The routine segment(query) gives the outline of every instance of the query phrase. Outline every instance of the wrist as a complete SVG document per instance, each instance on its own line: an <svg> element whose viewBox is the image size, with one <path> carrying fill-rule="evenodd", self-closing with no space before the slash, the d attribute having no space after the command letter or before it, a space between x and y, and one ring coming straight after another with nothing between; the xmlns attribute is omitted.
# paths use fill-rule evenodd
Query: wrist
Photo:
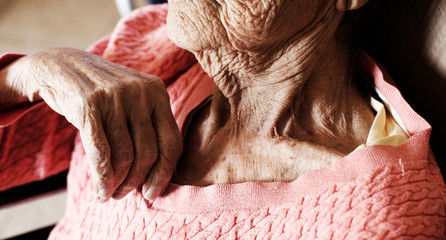
<svg viewBox="0 0 446 240"><path fill-rule="evenodd" d="M35 86L37 84L32 84L27 78L28 72L30 68L26 66L26 57L17 59L4 68L0 70L0 111L7 109L26 102L33 102L37 100L41 99Z"/></svg>

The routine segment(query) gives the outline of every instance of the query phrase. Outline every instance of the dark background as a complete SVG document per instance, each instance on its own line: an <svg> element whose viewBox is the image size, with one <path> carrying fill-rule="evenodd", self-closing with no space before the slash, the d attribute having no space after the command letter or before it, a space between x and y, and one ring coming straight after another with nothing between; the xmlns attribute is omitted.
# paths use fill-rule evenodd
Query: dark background
<svg viewBox="0 0 446 240"><path fill-rule="evenodd" d="M400 0L389 0L377 1L371 0L368 7L371 12L370 17L364 21L364 24L360 30L361 43L368 53L378 60L388 70L389 74L393 77L405 98L418 114L424 117L432 126L431 145L437 158L443 170L446 169L446 74L446 30L446 17L443 13L446 9L446 0L418 0L414 1Z"/></svg>

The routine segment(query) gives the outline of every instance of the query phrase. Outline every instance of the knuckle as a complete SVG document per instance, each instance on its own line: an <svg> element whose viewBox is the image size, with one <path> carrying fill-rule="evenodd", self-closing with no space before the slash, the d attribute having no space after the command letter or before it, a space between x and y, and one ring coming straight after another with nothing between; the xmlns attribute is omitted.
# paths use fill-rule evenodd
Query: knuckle
<svg viewBox="0 0 446 240"><path fill-rule="evenodd" d="M159 83L164 85L162 79L160 77L153 75L145 73L139 72L138 79L145 84L148 85Z"/></svg>
<svg viewBox="0 0 446 240"><path fill-rule="evenodd" d="M85 104L88 105L93 105L99 101L104 98L107 92L106 89L102 88L94 88L96 89L92 89L85 94L84 95Z"/></svg>
<svg viewBox="0 0 446 240"><path fill-rule="evenodd" d="M107 181L111 179L111 173L108 168L102 165L98 165L96 169L95 168L96 177L98 181L98 182L102 183L106 183Z"/></svg>
<svg viewBox="0 0 446 240"><path fill-rule="evenodd" d="M120 98L122 95L123 91L126 87L121 83L115 83L113 84L109 84L106 86L99 86L84 93L82 95L84 99L84 105L90 108L96 109L100 106L114 105L110 103L115 103L114 98Z"/></svg>
<svg viewBox="0 0 446 240"><path fill-rule="evenodd" d="M151 88L159 82L162 82L162 80L155 76L143 73L140 73L140 74L134 77L130 78L130 83L136 84L142 87L147 88Z"/></svg>
<svg viewBox="0 0 446 240"><path fill-rule="evenodd" d="M125 193L125 194L131 191L140 185L142 183L136 183L136 181L132 179L125 183L124 183L121 185L119 187L116 191L121 193Z"/></svg>
<svg viewBox="0 0 446 240"><path fill-rule="evenodd" d="M181 138L173 137L165 144L164 145L162 155L165 159L173 163L174 164L176 164L177 159L179 158L182 152L183 148L183 140L182 142Z"/></svg>
<svg viewBox="0 0 446 240"><path fill-rule="evenodd" d="M176 158L172 158L175 156L168 156L161 154L162 156L163 161L160 161L157 165L157 170L162 173L165 173L170 175L174 170L176 166L177 160Z"/></svg>
<svg viewBox="0 0 446 240"><path fill-rule="evenodd" d="M135 128L136 132L138 130L147 129L147 128L152 126L153 124L151 117L148 112L149 111L144 111L141 113L139 113L135 111L134 113L135 117L134 115L132 119L134 126L135 124ZM150 135L149 137L151 137Z"/></svg>
<svg viewBox="0 0 446 240"><path fill-rule="evenodd" d="M161 166L160 166L155 170L157 170L153 180L152 183L153 184L157 185L158 184L161 182L165 182L165 181L170 179L173 173L173 169Z"/></svg>
<svg viewBox="0 0 446 240"><path fill-rule="evenodd" d="M167 91L163 81L160 79L152 79L151 81L147 82L145 82L146 89L147 89L154 94L161 97L168 97Z"/></svg>
<svg viewBox="0 0 446 240"><path fill-rule="evenodd" d="M164 82L159 78L155 76L150 75L146 75L139 77L130 79L126 85L126 89L127 94L132 94L132 98L135 93L139 95L144 96L153 101L158 102L169 102L169 96L166 89Z"/></svg>
<svg viewBox="0 0 446 240"><path fill-rule="evenodd" d="M135 188L139 186L143 183L144 183L147 173L139 171L139 172L134 175L130 178L126 179L126 182L120 186L120 189L122 189L126 191L130 191Z"/></svg>
<svg viewBox="0 0 446 240"><path fill-rule="evenodd" d="M157 92L159 95L160 99L166 103L169 103L170 101L170 97L168 93L164 87L164 86L163 84L163 89L158 90Z"/></svg>
<svg viewBox="0 0 446 240"><path fill-rule="evenodd" d="M143 149L144 152L140 155L140 159L143 160L142 162L148 165L150 165L154 163L158 157L158 155L159 153L157 148L155 147L148 147Z"/></svg>
<svg viewBox="0 0 446 240"><path fill-rule="evenodd" d="M114 164L114 167L118 169L128 168L132 163L133 161L134 154L133 150L121 150L123 151L119 151L112 153L112 157L111 157Z"/></svg>
<svg viewBox="0 0 446 240"><path fill-rule="evenodd" d="M165 174L171 174L174 170L176 166L176 161L171 158L164 158L164 161L158 165L158 171L159 171Z"/></svg>
<svg viewBox="0 0 446 240"><path fill-rule="evenodd" d="M148 157L141 158L137 160L133 163L132 168L133 185L135 184L139 184L144 181L145 178L150 171L151 167L155 164L156 160L156 157L152 157L146 156Z"/></svg>
<svg viewBox="0 0 446 240"><path fill-rule="evenodd" d="M105 102L105 97L101 94L99 93L89 92L87 93L82 95L80 100L78 100L80 109L79 108L79 112L84 119L84 122L87 122L88 119L91 124L94 124L100 119L101 113L104 109L100 109L103 108L103 104L101 104Z"/></svg>
<svg viewBox="0 0 446 240"><path fill-rule="evenodd" d="M152 166L156 163L157 159L156 157L152 156L145 156L145 157L138 159L135 162L135 172L139 173L149 171Z"/></svg>
<svg viewBox="0 0 446 240"><path fill-rule="evenodd" d="M129 91L133 92L137 91L136 92L142 91L140 90L145 89L145 84L141 79L135 78L130 78L125 86Z"/></svg>
<svg viewBox="0 0 446 240"><path fill-rule="evenodd" d="M113 178L113 173L114 172L110 171L109 167L103 166L104 165L100 165L93 169L92 173L92 177L93 179L100 188L105 188L108 184Z"/></svg>
<svg viewBox="0 0 446 240"><path fill-rule="evenodd" d="M156 161L158 157L158 151L150 151L146 154L145 161L147 165L153 165Z"/></svg>
<svg viewBox="0 0 446 240"><path fill-rule="evenodd" d="M105 164L110 155L110 149L107 143L93 143L96 141L94 136L92 136L92 138L88 141L89 140L85 141L83 140L84 144L86 141L86 152L92 164L97 165L101 165Z"/></svg>
<svg viewBox="0 0 446 240"><path fill-rule="evenodd" d="M88 151L88 156L94 174L97 179L98 177L98 181L105 181L109 179L112 173L110 170L110 165L108 159L109 154L108 150L108 146L104 146L104 150L97 150L97 149L90 151Z"/></svg>

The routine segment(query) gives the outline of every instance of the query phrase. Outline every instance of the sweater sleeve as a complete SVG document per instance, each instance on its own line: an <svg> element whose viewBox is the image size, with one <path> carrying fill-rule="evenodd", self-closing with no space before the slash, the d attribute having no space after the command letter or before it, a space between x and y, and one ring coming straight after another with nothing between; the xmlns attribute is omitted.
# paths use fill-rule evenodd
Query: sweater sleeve
<svg viewBox="0 0 446 240"><path fill-rule="evenodd" d="M77 130L61 116L48 107L43 101L36 103L24 103L14 107L6 111L0 112L0 191L45 178L58 173L68 168L72 150L74 147L74 140ZM5 54L0 57L0 70L24 55L17 54Z"/></svg>

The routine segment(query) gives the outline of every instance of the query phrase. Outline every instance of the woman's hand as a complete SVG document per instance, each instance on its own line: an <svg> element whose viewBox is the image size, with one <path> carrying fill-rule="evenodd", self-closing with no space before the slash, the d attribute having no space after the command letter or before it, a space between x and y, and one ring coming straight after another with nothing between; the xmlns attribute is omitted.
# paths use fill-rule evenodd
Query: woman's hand
<svg viewBox="0 0 446 240"><path fill-rule="evenodd" d="M182 151L182 139L170 108L169 98L162 80L155 76L150 75L107 61L100 57L80 50L62 48L47 50L19 59L6 69L6 73L2 74L13 93L11 96L26 96L32 101L36 98L42 98L50 107L63 116L79 130L89 163L95 188L101 201L105 201L112 197L119 200L132 190L143 184L143 194L145 198L152 201L159 196L169 182Z"/></svg>

